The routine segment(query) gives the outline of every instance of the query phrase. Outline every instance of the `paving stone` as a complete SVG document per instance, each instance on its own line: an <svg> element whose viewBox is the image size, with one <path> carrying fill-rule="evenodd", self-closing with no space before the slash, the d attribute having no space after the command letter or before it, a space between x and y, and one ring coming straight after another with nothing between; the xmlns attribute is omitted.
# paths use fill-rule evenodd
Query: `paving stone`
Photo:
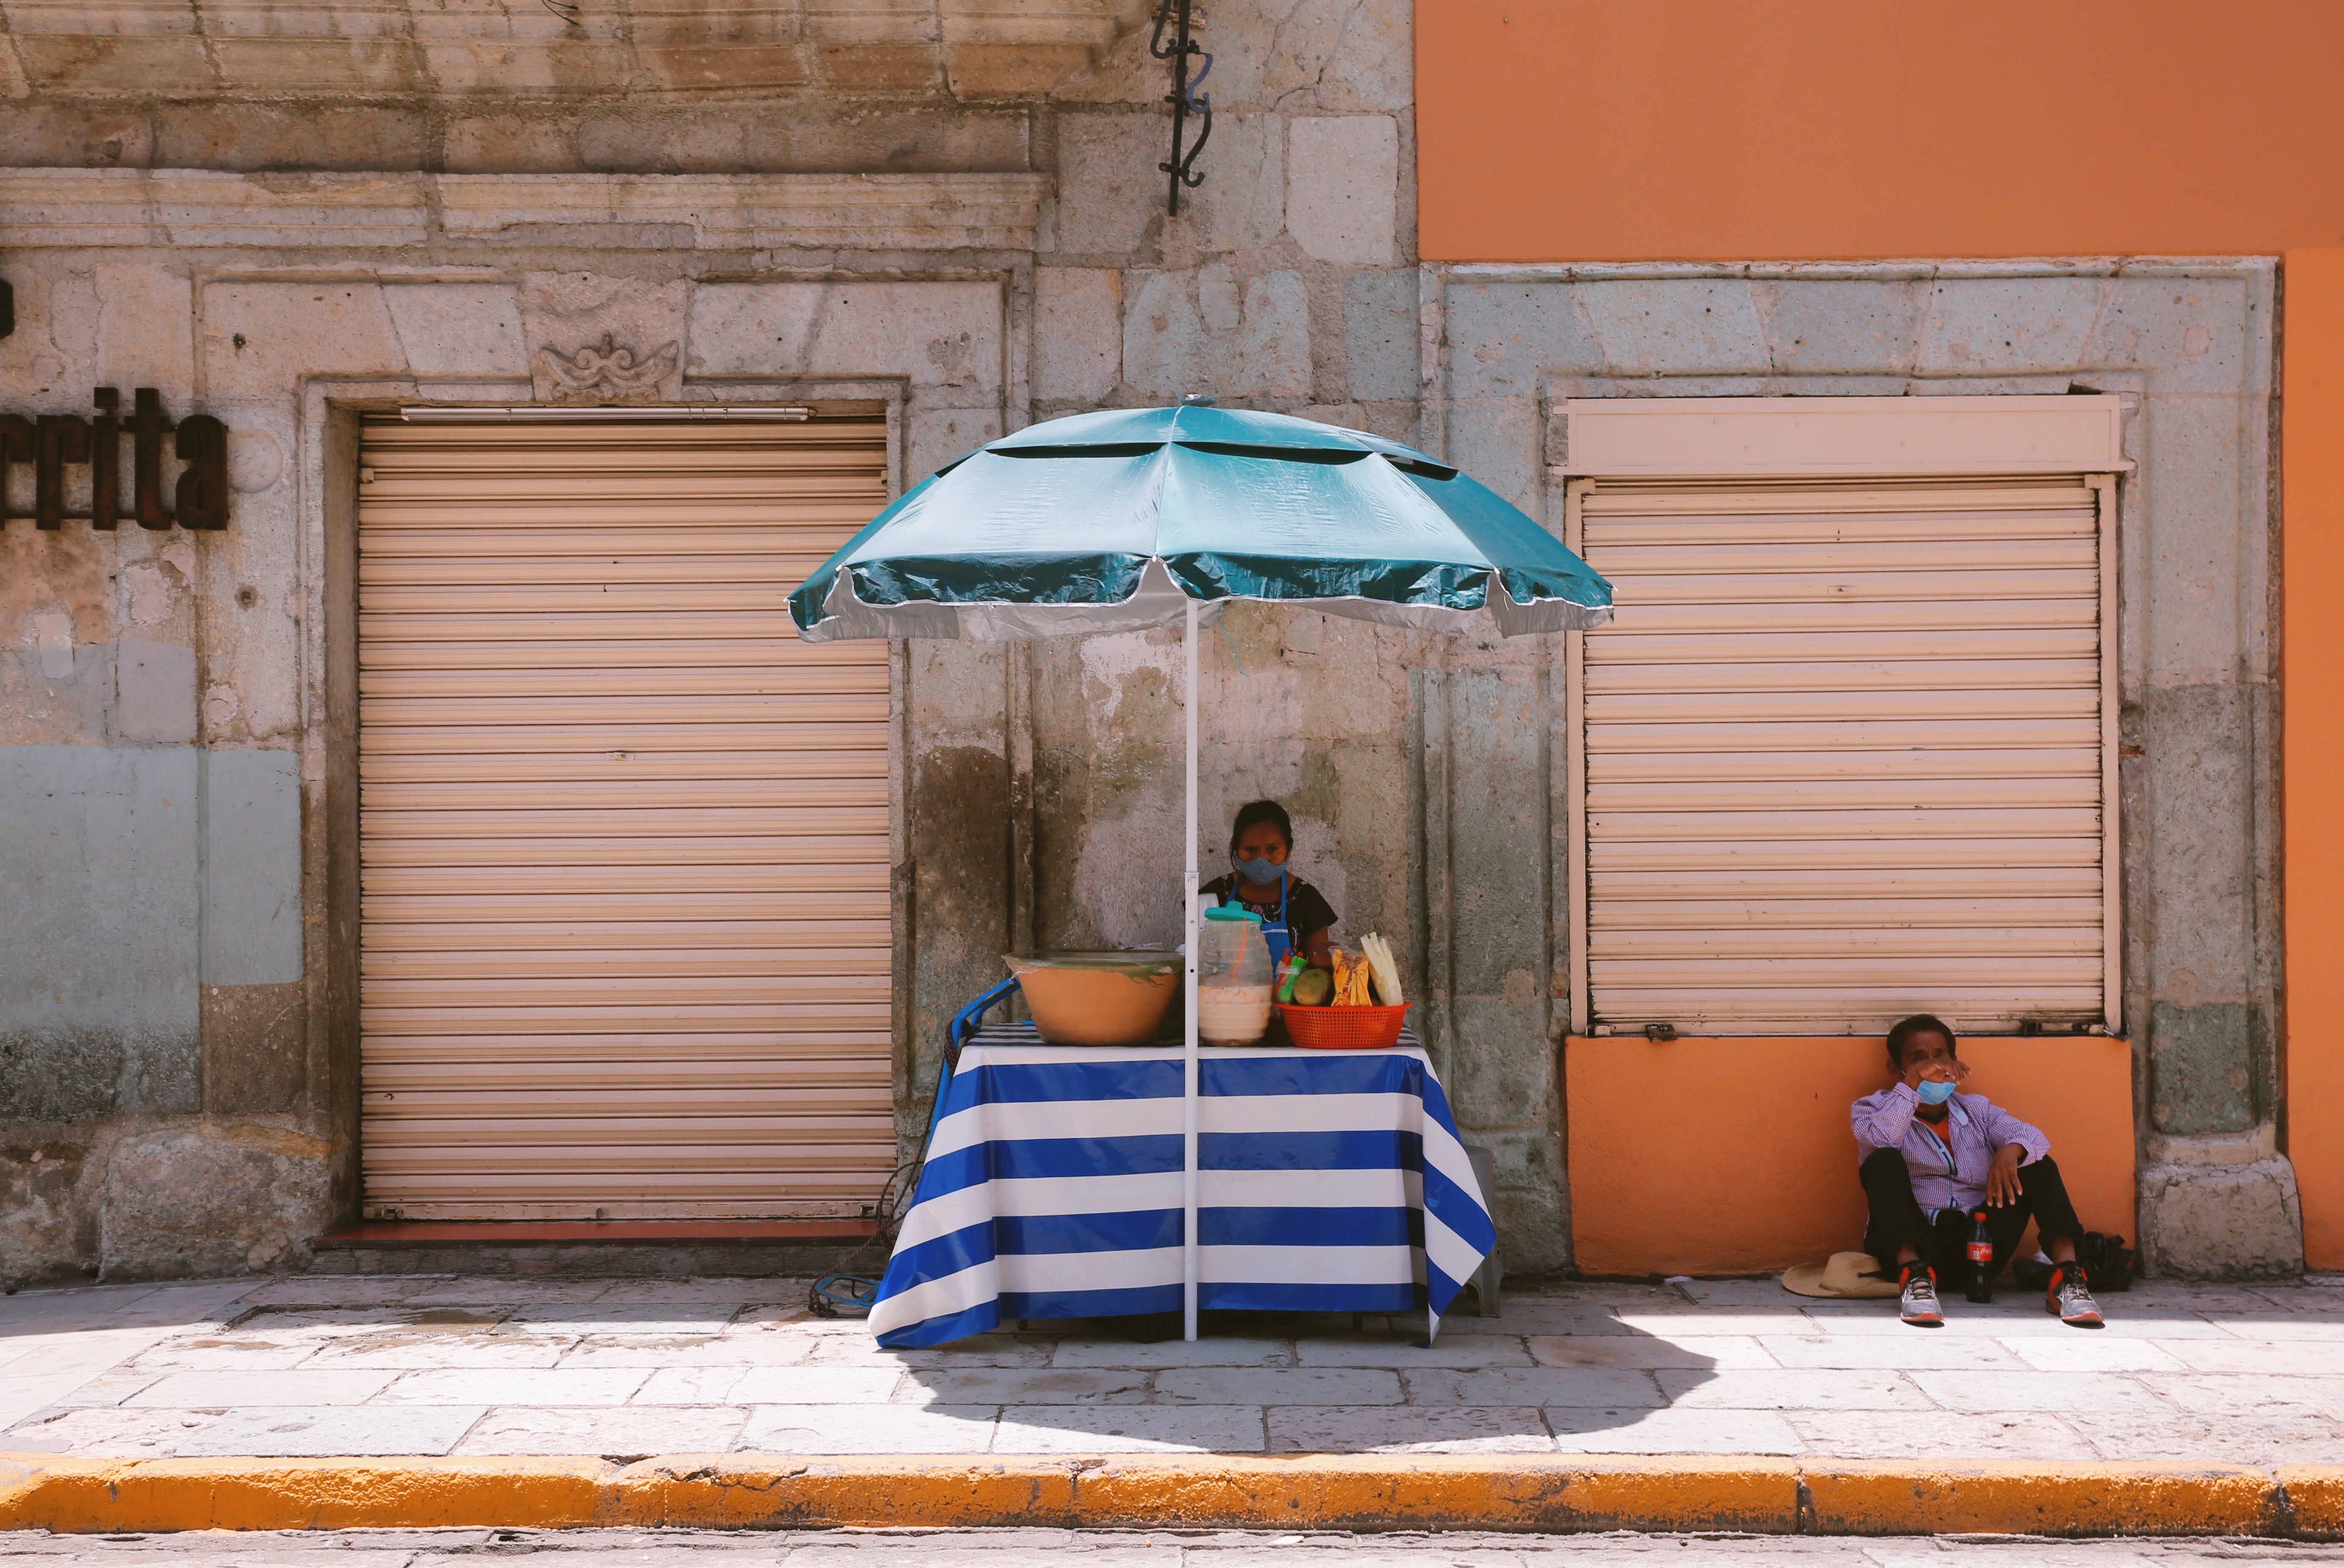
<svg viewBox="0 0 2344 1568"><path fill-rule="evenodd" d="M131 1370L156 1372L234 1369L286 1370L306 1363L323 1348L315 1340L287 1342L264 1339L207 1339L171 1340L142 1351L130 1361Z"/></svg>
<svg viewBox="0 0 2344 1568"><path fill-rule="evenodd" d="M1304 1366L1354 1367L1383 1367L1401 1370L1435 1367L1471 1369L1533 1364L1520 1340L1479 1337L1439 1340L1425 1347L1397 1337L1378 1336L1342 1340L1302 1340L1296 1344L1298 1364Z"/></svg>
<svg viewBox="0 0 2344 1568"><path fill-rule="evenodd" d="M1617 1337L1634 1332L1620 1322L1608 1307L1596 1302L1522 1305L1509 1300L1502 1316L1493 1320L1453 1313L1442 1320L1441 1334L1446 1338L1461 1325L1472 1325L1471 1331L1519 1336Z"/></svg>
<svg viewBox="0 0 2344 1568"><path fill-rule="evenodd" d="M596 1306L629 1304L731 1304L738 1308L766 1307L803 1313L811 1280L783 1278L698 1277L669 1280L619 1280L593 1300Z"/></svg>
<svg viewBox="0 0 2344 1568"><path fill-rule="evenodd" d="M2156 1340L2157 1347L2191 1371L2224 1373L2296 1373L2316 1375L2344 1375L2344 1344L2298 1341L2249 1342L2226 1337L2219 1340Z"/></svg>
<svg viewBox="0 0 2344 1568"><path fill-rule="evenodd" d="M1672 1289L1701 1308L1723 1312L1755 1310L1769 1311L1799 1305L1809 1300L1785 1290L1777 1276L1760 1280L1691 1280Z"/></svg>
<svg viewBox="0 0 2344 1568"><path fill-rule="evenodd" d="M89 1329L39 1336L36 1340L16 1342L21 1348L0 1349L0 1378L63 1376L77 1373L86 1377L103 1372L146 1353L173 1338L173 1330L166 1327Z"/></svg>
<svg viewBox="0 0 2344 1568"><path fill-rule="evenodd" d="M986 1452L993 1442L996 1406L822 1405L762 1405L749 1407L747 1424L733 1446L738 1452L788 1454L960 1453Z"/></svg>
<svg viewBox="0 0 2344 1568"><path fill-rule="evenodd" d="M747 1409L728 1406L682 1408L634 1404L622 1409L586 1408L498 1407L490 1409L451 1451L457 1454L591 1454L618 1459L638 1459L664 1454L724 1452L733 1448L749 1417Z"/></svg>
<svg viewBox="0 0 2344 1568"><path fill-rule="evenodd" d="M1688 1310L1668 1313L1622 1308L1614 1310L1616 1319L1630 1330L1666 1340L1730 1336L1801 1335L1814 1332L1812 1320L1794 1310L1768 1312L1706 1312Z"/></svg>
<svg viewBox="0 0 2344 1568"><path fill-rule="evenodd" d="M1305 1407L1269 1410L1266 1412L1270 1452L1551 1452L1554 1445L1544 1420L1535 1407Z"/></svg>
<svg viewBox="0 0 2344 1568"><path fill-rule="evenodd" d="M2140 1383L2123 1374L2084 1372L2026 1371L1915 1371L1910 1380L1933 1400L1949 1411L1973 1414L1994 1414L2020 1411L2048 1411L2068 1416L2091 1411L2163 1411L2167 1409Z"/></svg>
<svg viewBox="0 0 2344 1568"><path fill-rule="evenodd" d="M1998 1341L1976 1336L1949 1337L1915 1331L1893 1338L1853 1335L1767 1336L1757 1341L1784 1368L1904 1371L1908 1370L2016 1369L2026 1365Z"/></svg>
<svg viewBox="0 0 2344 1568"><path fill-rule="evenodd" d="M2166 1375L2147 1373L2139 1375L2139 1384L2184 1411L2210 1415L2232 1415L2249 1412L2279 1411L2325 1417L2344 1416L2344 1377L2274 1374L2197 1374Z"/></svg>
<svg viewBox="0 0 2344 1568"><path fill-rule="evenodd" d="M804 1361L813 1342L771 1335L732 1335L667 1338L653 1336L622 1336L607 1340L587 1337L575 1340L558 1364L562 1368L631 1367L652 1369L671 1366L743 1367L793 1365Z"/></svg>
<svg viewBox="0 0 2344 1568"><path fill-rule="evenodd" d="M2228 1336L2246 1340L2259 1340L2286 1342L2344 1342L2344 1318L2333 1319L2271 1310L2257 1314L2208 1313L2204 1320Z"/></svg>
<svg viewBox="0 0 2344 1568"><path fill-rule="evenodd" d="M605 1295L617 1281L607 1279L541 1279L504 1276L464 1276L444 1278L404 1299L411 1303L490 1305L509 1309L528 1305L570 1304L582 1306Z"/></svg>
<svg viewBox="0 0 2344 1568"><path fill-rule="evenodd" d="M1945 1304L1946 1320L1940 1328L1918 1329L1902 1322L1895 1314L1894 1302L1886 1303L1886 1310L1878 1315L1847 1316L1816 1320L1816 1327L1826 1336L1882 1337L1899 1339L1969 1337L2007 1340L2015 1336L2070 1335L2082 1332L2046 1315L1965 1311L1958 1299Z"/></svg>
<svg viewBox="0 0 2344 1568"><path fill-rule="evenodd" d="M2336 1421L2318 1416L2270 1412L2218 1417L2167 1412L2085 1412L2065 1418L2087 1444L2092 1457L2127 1461L2207 1461L2241 1464L2331 1464L2344 1462L2344 1432Z"/></svg>
<svg viewBox="0 0 2344 1568"><path fill-rule="evenodd" d="M388 1405L438 1404L580 1406L623 1404L650 1374L639 1369L611 1368L591 1369L466 1368L412 1371L398 1377L375 1401Z"/></svg>
<svg viewBox="0 0 2344 1568"><path fill-rule="evenodd" d="M1672 1405L1682 1409L1850 1410L1930 1410L1931 1401L1899 1372L1819 1369L1704 1372L1666 1368L1652 1373Z"/></svg>
<svg viewBox="0 0 2344 1568"><path fill-rule="evenodd" d="M1898 1412L1859 1411L1791 1413L1785 1417L1807 1453L1862 1460L1942 1460L1950 1455L1985 1458L2041 1458L2050 1454L2076 1459L2091 1458L2076 1433L2057 1417L2047 1412L1995 1415L1957 1415L1939 1411L1921 1421Z"/></svg>
<svg viewBox="0 0 2344 1568"><path fill-rule="evenodd" d="M446 1276L325 1276L312 1275L274 1281L258 1288L239 1299L242 1305L294 1308L320 1308L396 1304L419 1291L450 1282Z"/></svg>
<svg viewBox="0 0 2344 1568"><path fill-rule="evenodd" d="M992 1452L1002 1453L1076 1453L1158 1452L1260 1452L1264 1445L1261 1411L1252 1407L1154 1406L1066 1406L1041 1411L1005 1411L995 1431Z"/></svg>
<svg viewBox="0 0 2344 1568"><path fill-rule="evenodd" d="M120 1402L149 1408L215 1409L246 1406L332 1406L362 1404L380 1393L399 1374L386 1371L188 1371L167 1374Z"/></svg>
<svg viewBox="0 0 2344 1568"><path fill-rule="evenodd" d="M1149 1343L1116 1340L1065 1340L1057 1342L1050 1365L1060 1368L1138 1368L1217 1366L1287 1367L1296 1363L1293 1341L1284 1340L1201 1338L1194 1342L1177 1340Z"/></svg>
<svg viewBox="0 0 2344 1568"><path fill-rule="evenodd" d="M2008 1341L2007 1351L2029 1366L2046 1371L2182 1371L2187 1366L2151 1341L2079 1334L2065 1336L2016 1337Z"/></svg>
<svg viewBox="0 0 2344 1568"><path fill-rule="evenodd" d="M1156 1373L1154 1386L1157 1402L1227 1405L1251 1403L1264 1406L1399 1404L1404 1398L1399 1375L1381 1369L1262 1368L1172 1368Z"/></svg>
<svg viewBox="0 0 2344 1568"><path fill-rule="evenodd" d="M1634 1408L1666 1404L1650 1373L1638 1369L1535 1368L1469 1371L1440 1369L1410 1370L1402 1374L1409 1403L1421 1407L1499 1405L1510 1400L1548 1406Z"/></svg>
<svg viewBox="0 0 2344 1568"><path fill-rule="evenodd" d="M298 1310L262 1309L242 1317L221 1332L218 1338L253 1336L280 1342L330 1340L392 1332L469 1335L487 1333L503 1321L510 1309L463 1305L419 1305L415 1306L341 1308Z"/></svg>
<svg viewBox="0 0 2344 1568"><path fill-rule="evenodd" d="M1571 1453L1792 1454L1801 1451L1802 1442L1782 1415L1771 1411L1744 1410L1596 1410L1563 1406L1544 1412L1555 1434L1555 1448Z"/></svg>
<svg viewBox="0 0 2344 1568"><path fill-rule="evenodd" d="M878 1403L889 1401L905 1374L891 1369L786 1367L754 1367L734 1388L731 1396L736 1402L768 1404L828 1404ZM1001 1402L978 1401L942 1402Z"/></svg>
<svg viewBox="0 0 2344 1568"><path fill-rule="evenodd" d="M1537 1364L1558 1367L1607 1367L1642 1369L1673 1367L1694 1369L1728 1368L1770 1368L1778 1364L1753 1338L1743 1336L1689 1337L1674 1340L1660 1340L1641 1334L1622 1333L1607 1335L1531 1336L1525 1343Z"/></svg>
<svg viewBox="0 0 2344 1568"><path fill-rule="evenodd" d="M134 1371L118 1371L82 1381L79 1372L43 1379L29 1378L0 1380L0 1409L22 1406L24 1411L52 1403L62 1407L106 1407L119 1405L167 1375ZM24 1403L28 1395L42 1390L49 1391L34 1404Z"/></svg>
<svg viewBox="0 0 2344 1568"><path fill-rule="evenodd" d="M72 1409L21 1421L0 1436L0 1452L56 1452L95 1458L154 1458L171 1456L181 1443L220 1419L212 1413L177 1411L113 1409Z"/></svg>
<svg viewBox="0 0 2344 1568"><path fill-rule="evenodd" d="M231 1408L217 1421L183 1442L176 1452L182 1457L258 1456L445 1455L484 1412L483 1406L322 1408Z"/></svg>
<svg viewBox="0 0 2344 1568"><path fill-rule="evenodd" d="M301 1364L308 1368L410 1370L483 1368L551 1368L559 1364L577 1341L565 1338L527 1336L380 1334L332 1340L323 1344L300 1347L310 1358Z"/></svg>
<svg viewBox="0 0 2344 1568"><path fill-rule="evenodd" d="M631 1396L630 1403L650 1406L727 1403L730 1392L753 1370L745 1365L727 1366L662 1367L652 1371Z"/></svg>
<svg viewBox="0 0 2344 1568"><path fill-rule="evenodd" d="M594 1336L600 1338L632 1335L672 1337L713 1336L722 1332L744 1308L741 1303L714 1303L697 1307L689 1303L596 1303L581 1306L524 1306L511 1313L501 1331L547 1335Z"/></svg>
<svg viewBox="0 0 2344 1568"><path fill-rule="evenodd" d="M1150 1372L1139 1370L1077 1369L971 1369L906 1372L894 1395L896 1402L960 1404L989 1403L1005 1406L1147 1402Z"/></svg>
<svg viewBox="0 0 2344 1568"><path fill-rule="evenodd" d="M866 1338L860 1342L834 1337L807 1341L806 1364L830 1366L891 1366L899 1369L950 1367L1039 1367L1051 1364L1056 1341L1041 1339L1020 1340L1003 1336L984 1336L949 1346L889 1350Z"/></svg>

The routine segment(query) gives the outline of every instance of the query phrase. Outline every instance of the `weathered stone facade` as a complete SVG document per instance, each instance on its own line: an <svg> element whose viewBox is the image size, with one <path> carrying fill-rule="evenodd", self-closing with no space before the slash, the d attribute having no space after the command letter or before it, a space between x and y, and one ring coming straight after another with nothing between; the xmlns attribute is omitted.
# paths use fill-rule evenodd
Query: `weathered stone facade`
<svg viewBox="0 0 2344 1568"><path fill-rule="evenodd" d="M1311 0L1277 15L1215 6L1207 179L1166 217L1164 73L1130 0L857 0L658 9L517 1L453 11L395 0L289 7L223 0L172 8L12 0L0 52L0 272L15 285L20 325L0 346L0 410L86 412L93 386L157 387L173 413L214 412L230 428L234 520L225 532L0 530L0 1270L12 1280L305 1267L307 1237L356 1212L358 1186L351 540L358 412L415 401L508 403L571 396L581 349L624 349L656 367L618 396L682 401L852 400L890 410L898 484L1033 419L1196 393L1366 427L1441 452L1535 514L1560 521L1558 400L1569 396L2113 390L2131 400L2124 526L2127 923L2149 1257L2175 1272L2297 1266L2292 1179L2274 1150L2269 414L2272 274L2259 263L1899 268L1470 268L1417 266L1408 0ZM1466 1128L1498 1151L1500 1229L1515 1270L1567 1267L1559 663L1557 652L1236 606L1205 643L1205 823L1262 794L1294 808L1301 858L1355 933L1379 929L1409 957L1425 1029ZM944 1020L1018 947L1171 940L1178 921L1177 639L1159 633L1000 647L914 642L898 651L897 1061L904 1137L915 1137Z"/></svg>

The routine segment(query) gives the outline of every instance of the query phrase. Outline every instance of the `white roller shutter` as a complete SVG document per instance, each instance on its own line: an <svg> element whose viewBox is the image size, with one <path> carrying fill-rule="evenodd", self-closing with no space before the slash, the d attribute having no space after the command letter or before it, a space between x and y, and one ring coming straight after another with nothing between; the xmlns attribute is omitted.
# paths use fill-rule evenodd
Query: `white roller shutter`
<svg viewBox="0 0 2344 1568"><path fill-rule="evenodd" d="M2066 1028L2116 1020L2115 911L2109 874L2115 727L2107 629L2113 602L2108 481L2074 475L1965 479L1574 480L1568 493L1571 541L1617 590L1616 620L1573 641L1569 765L1583 807L1572 824L1571 946L1574 1027L1632 1031L1660 1022L1689 1034L1877 1034L1900 1015L1929 1010L1966 1029Z"/></svg>
<svg viewBox="0 0 2344 1568"><path fill-rule="evenodd" d="M803 645L791 629L784 594L885 502L884 423L446 426L369 420L363 430L359 517L363 1159L368 1215L415 1219L741 1218L853 1214L878 1192L895 1159L890 1066L889 664L884 642Z"/></svg>

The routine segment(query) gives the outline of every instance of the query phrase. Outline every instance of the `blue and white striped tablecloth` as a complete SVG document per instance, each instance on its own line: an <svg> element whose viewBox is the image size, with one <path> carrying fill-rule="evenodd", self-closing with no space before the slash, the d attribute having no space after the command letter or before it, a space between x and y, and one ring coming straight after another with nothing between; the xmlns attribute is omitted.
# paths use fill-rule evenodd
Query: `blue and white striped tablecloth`
<svg viewBox="0 0 2344 1568"><path fill-rule="evenodd" d="M1183 1060L1179 1046L1105 1049L1040 1045L1027 1025L987 1028L966 1043L947 1087L925 1165L869 1320L882 1345L908 1348L950 1341L1019 1318L1070 1318L1174 1311L1183 1309ZM1494 1245L1494 1229L1444 1094L1422 1048L1409 1037L1388 1051L1210 1047L1201 1053L1199 1114L1199 1303L1200 1309L1390 1312L1425 1307L1433 1325Z"/></svg>

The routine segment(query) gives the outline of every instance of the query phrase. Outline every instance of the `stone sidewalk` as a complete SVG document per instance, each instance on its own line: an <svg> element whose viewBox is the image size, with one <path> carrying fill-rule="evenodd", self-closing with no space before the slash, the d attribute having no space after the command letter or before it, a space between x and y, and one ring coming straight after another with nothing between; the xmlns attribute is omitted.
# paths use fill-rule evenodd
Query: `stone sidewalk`
<svg viewBox="0 0 2344 1568"><path fill-rule="evenodd" d="M0 1300L0 1452L122 1458L347 1455L588 1455L623 1461L675 1453L1057 1455L1129 1452L1734 1454L1891 1460L2219 1461L2249 1465L2344 1462L2344 1278L2247 1287L2145 1282L2104 1300L2111 1323L2098 1332L2065 1328L2015 1286L1986 1309L1953 1300L1941 1331L1902 1327L1890 1302L1826 1303L1791 1296L1771 1280L1566 1286L1510 1297L1500 1320L1452 1316L1431 1348L1416 1348L1421 1323L1263 1316L1197 1343L1139 1344L1081 1323L987 1335L944 1349L884 1351L859 1322L810 1317L803 1280L323 1276L27 1291Z"/></svg>

